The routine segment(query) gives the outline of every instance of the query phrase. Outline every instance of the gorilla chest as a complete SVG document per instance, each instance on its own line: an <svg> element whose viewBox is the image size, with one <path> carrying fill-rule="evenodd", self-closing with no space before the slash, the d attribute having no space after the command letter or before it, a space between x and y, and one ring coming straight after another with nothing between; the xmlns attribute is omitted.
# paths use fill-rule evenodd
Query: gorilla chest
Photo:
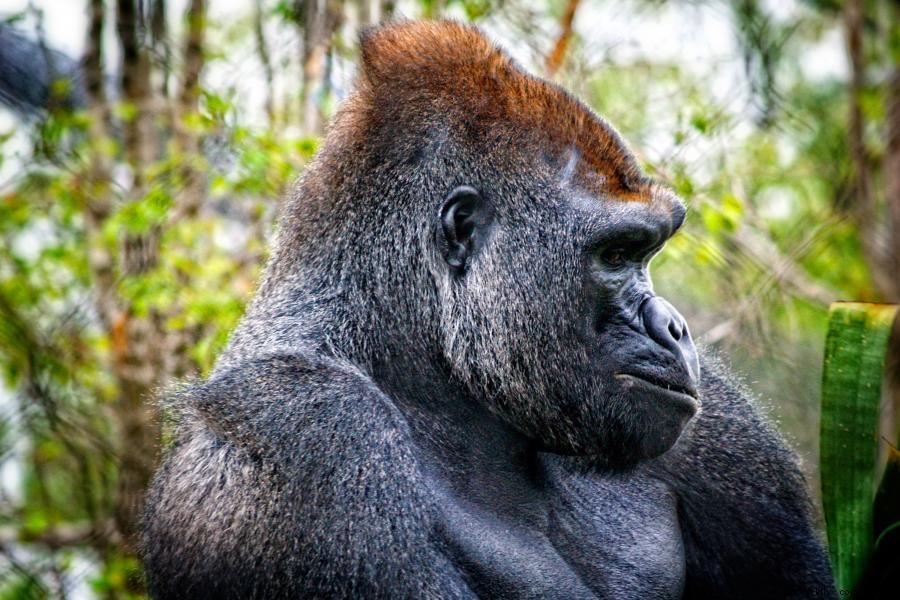
<svg viewBox="0 0 900 600"><path fill-rule="evenodd" d="M436 531L438 542L477 596L512 598L561 598L672 599L681 598L684 582L684 556L674 499L662 483L641 475L611 476L572 474L548 464L548 486L536 496L516 498L516 494L500 498L492 507L461 500L458 494L438 492L441 517Z"/></svg>

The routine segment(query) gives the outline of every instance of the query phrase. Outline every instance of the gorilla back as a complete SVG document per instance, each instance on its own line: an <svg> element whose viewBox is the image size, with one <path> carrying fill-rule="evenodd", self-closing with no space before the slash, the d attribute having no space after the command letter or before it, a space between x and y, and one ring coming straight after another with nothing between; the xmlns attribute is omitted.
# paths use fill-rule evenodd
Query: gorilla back
<svg viewBox="0 0 900 600"><path fill-rule="evenodd" d="M684 206L669 190L643 176L627 147L609 125L555 85L528 75L473 28L450 22L399 22L363 34L359 86L337 113L323 148L282 211L278 241L255 299L208 381L186 388L171 400L181 415L179 430L151 489L143 529L144 558L151 591L158 598L251 598L346 597L377 598L805 598L833 587L822 545L810 522L810 501L794 456L711 360L700 361L683 318L652 290L647 263L684 220Z"/></svg>

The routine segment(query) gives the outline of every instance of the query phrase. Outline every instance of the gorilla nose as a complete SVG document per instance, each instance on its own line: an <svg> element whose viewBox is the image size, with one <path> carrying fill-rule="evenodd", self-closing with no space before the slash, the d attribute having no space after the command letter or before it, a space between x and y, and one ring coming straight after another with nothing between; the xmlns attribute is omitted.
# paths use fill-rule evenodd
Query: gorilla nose
<svg viewBox="0 0 900 600"><path fill-rule="evenodd" d="M684 319L676 309L667 301L659 297L654 296L645 301L641 309L641 315L647 332L651 339L680 359L687 370L693 385L699 384L699 361L697 352Z"/></svg>

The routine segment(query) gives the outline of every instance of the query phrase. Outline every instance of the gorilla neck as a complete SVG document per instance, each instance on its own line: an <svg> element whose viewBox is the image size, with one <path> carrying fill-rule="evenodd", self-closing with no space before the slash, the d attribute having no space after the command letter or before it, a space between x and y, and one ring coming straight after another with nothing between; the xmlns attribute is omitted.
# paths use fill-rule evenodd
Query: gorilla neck
<svg viewBox="0 0 900 600"><path fill-rule="evenodd" d="M389 311L361 310L347 299L366 298L368 293L311 294L296 290L316 289L314 284L303 280L302 284L293 282L288 290L271 289L266 302L256 302L230 341L228 351L220 358L219 369L251 354L297 350L328 353L369 367L369 375L406 416L426 469L465 498L496 502L499 493L507 496L519 486L528 487L530 497L540 497L535 492L540 467L535 444L492 413L452 378L442 356L421 332L403 331L410 323L435 322L437 317L400 315ZM287 277L278 283L286 287ZM379 314L377 319L366 315Z"/></svg>
<svg viewBox="0 0 900 600"><path fill-rule="evenodd" d="M383 361L373 365L372 377L407 417L414 439L422 452L424 467L437 484L450 487L448 491L473 502L495 508L509 505L511 498L528 499L528 503L518 500L514 503L521 512L517 518L532 516L542 521L544 499L542 469L535 444L512 427L488 411L484 404L472 397L446 373L432 365L443 364L439 358L420 355L415 359Z"/></svg>

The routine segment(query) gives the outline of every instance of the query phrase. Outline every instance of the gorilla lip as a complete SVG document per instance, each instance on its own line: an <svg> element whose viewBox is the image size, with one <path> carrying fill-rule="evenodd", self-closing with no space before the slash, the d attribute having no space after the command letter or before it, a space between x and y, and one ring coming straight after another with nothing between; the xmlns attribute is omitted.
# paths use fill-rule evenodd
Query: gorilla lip
<svg viewBox="0 0 900 600"><path fill-rule="evenodd" d="M673 397L682 402L688 403L696 408L699 403L697 392L686 388L665 386L650 380L643 376L629 373L616 373L615 378L620 381L628 383L628 387L633 387L646 389L650 388L656 393L660 393L667 396Z"/></svg>

